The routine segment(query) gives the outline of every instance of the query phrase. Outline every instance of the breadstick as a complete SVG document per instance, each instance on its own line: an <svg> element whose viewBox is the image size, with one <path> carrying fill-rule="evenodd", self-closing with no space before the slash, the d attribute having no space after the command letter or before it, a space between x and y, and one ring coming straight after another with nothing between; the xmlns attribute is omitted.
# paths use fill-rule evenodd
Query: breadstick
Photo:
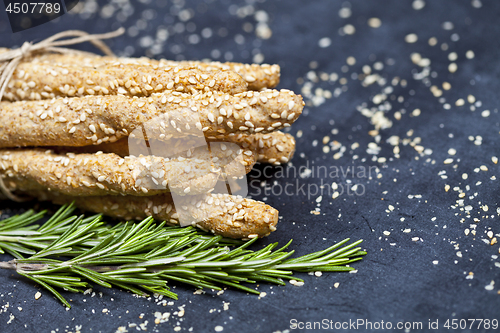
<svg viewBox="0 0 500 333"><path fill-rule="evenodd" d="M50 99L56 97L75 97L91 95L104 95L149 96L153 93L168 90L189 93L198 93L210 90L236 94L247 90L247 83L237 74L229 70L212 72L203 71L195 67L176 67L164 66L158 69L158 66L125 64L118 62L106 63L100 66L84 66L80 63L70 64L61 64L52 61L39 59L35 56L19 64L4 94L4 98L11 101Z"/></svg>
<svg viewBox="0 0 500 333"><path fill-rule="evenodd" d="M74 153L81 154L99 154L104 153L109 154L113 153L121 157L144 155L152 155L160 157L177 158L181 157L186 159L193 158L212 160L215 168L224 168L224 173L233 178L238 178L250 172L256 161L256 155L251 148L241 149L238 145L229 143L217 142L206 142L203 137L203 146L197 146L201 143L197 140L182 140L183 138L165 141L155 140L143 141L145 140L136 140L129 142L131 138L124 138L112 143L103 143L99 145L75 147L66 147L60 146L46 147L60 154ZM236 161L245 168L244 172L240 171L238 165L232 164ZM192 155L196 152L197 156ZM179 140L180 144L176 145Z"/></svg>
<svg viewBox="0 0 500 333"><path fill-rule="evenodd" d="M304 104L301 97L288 90L269 90L261 92L245 92L234 96L218 92L209 92L196 95L168 92L154 94L146 98L131 98L123 96L90 96L75 98L62 98L46 101L0 102L0 147L33 146L85 146L109 141L113 142L123 136L127 136L136 129L146 131L149 138L167 138L174 135L197 134L203 132L206 136L227 135L231 133L253 134L270 132L288 126L296 120L301 113Z"/></svg>
<svg viewBox="0 0 500 333"><path fill-rule="evenodd" d="M215 141L223 139L226 141L236 143L241 147L249 149L255 152L257 156L257 161L264 163L268 163L278 165L289 162L292 158L295 151L295 138L290 134L286 134L280 131L265 134L259 133L251 135L237 134L221 138L213 137L209 137L206 139Z"/></svg>
<svg viewBox="0 0 500 333"><path fill-rule="evenodd" d="M219 62L185 61L176 62L174 61L167 61L163 59L159 62L171 66L177 63L181 66L195 66L205 71L213 72L220 70L230 70L235 72L242 76L245 81L247 82L249 90L259 90L273 88L277 86L280 80L280 67L276 64L271 65L267 64L246 64L229 62L223 63Z"/></svg>
<svg viewBox="0 0 500 333"><path fill-rule="evenodd" d="M173 61L164 59L158 60L143 57L139 58L133 58L101 56L62 54L44 54L37 56L38 62L51 64L63 67L72 65L88 67L88 68L97 67L99 68L117 64L122 64L126 66L133 65L143 65L161 69L170 67L191 68L197 68L205 72L231 71L240 75L246 81L249 90L261 90L267 88L273 88L279 83L280 77L280 65L259 64L248 64L229 62L222 63L217 61Z"/></svg>
<svg viewBox="0 0 500 333"><path fill-rule="evenodd" d="M0 174L3 178L5 184L10 191L26 191L47 189L74 196L94 196L126 194L140 196L149 196L162 193L169 190L181 195L206 193L214 189L219 178L224 170L218 162L214 163L207 149L194 149L190 158L177 157L171 159L153 156L126 157L122 158L115 154L57 154L39 149L14 149L12 150L0 150ZM245 168L242 164L238 175L237 164L248 163L241 157L247 155L240 153L235 165L231 165L227 173L242 177L245 173ZM225 150L226 156L233 153Z"/></svg>
<svg viewBox="0 0 500 333"><path fill-rule="evenodd" d="M258 162L278 165L282 163L286 163L292 158L295 151L295 138L290 134L286 134L280 131L277 131L266 134L259 133L251 135L246 135L240 134L217 137L207 137L208 143L223 141L235 143L244 148L254 151ZM90 146L80 147L78 151L93 153L100 151L107 153L114 153L122 157L130 155L129 142L129 138L124 138L112 143L107 142L96 146ZM149 144L155 147L156 141L150 140Z"/></svg>
<svg viewBox="0 0 500 333"><path fill-rule="evenodd" d="M264 237L275 231L278 220L278 211L272 207L261 202L254 200L226 194L210 194L202 196L188 196L181 198L185 201L175 200L175 205L171 195L167 194L146 197L130 196L74 197L62 195L48 191L37 191L33 193L42 200L50 200L58 204L65 204L74 201L76 205L82 209L104 214L109 216L128 219L142 219L151 216L159 220L164 220L172 224L177 224L184 219L190 221L194 220L193 224L203 229L225 237L238 238L245 238Z"/></svg>
<svg viewBox="0 0 500 333"><path fill-rule="evenodd" d="M174 140L181 143L174 146L173 140L164 141L158 140L145 142L144 140L136 140L132 143L132 147L127 146L130 155L137 155L149 150L151 154L158 156L169 157L183 157L189 159L196 158L212 161L214 169L222 169L224 179L229 178L240 178L251 171L256 161L256 154L250 149L241 149L241 147L234 143L215 142L207 143L204 138L201 146L190 145L190 137ZM95 146L86 146L89 147L97 147Z"/></svg>
<svg viewBox="0 0 500 333"><path fill-rule="evenodd" d="M196 67L204 71L213 72L221 70L229 70L237 73L242 76L247 83L250 90L261 90L267 88L274 88L279 83L280 77L280 66L276 64L272 65L266 64L248 64L229 62L222 63L217 61L173 61L164 59L156 60L143 57L137 59L131 58L120 58L120 61L126 62L135 62L143 64L166 66L175 67L175 66L188 67ZM107 61L112 61L113 57L99 57L102 58L108 58Z"/></svg>

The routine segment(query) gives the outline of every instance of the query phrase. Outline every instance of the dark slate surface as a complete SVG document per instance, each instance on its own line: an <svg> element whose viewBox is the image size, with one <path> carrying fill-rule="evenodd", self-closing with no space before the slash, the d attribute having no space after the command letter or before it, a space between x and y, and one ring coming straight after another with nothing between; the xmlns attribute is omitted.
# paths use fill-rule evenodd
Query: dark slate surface
<svg viewBox="0 0 500 333"><path fill-rule="evenodd" d="M236 61L251 62L253 54L262 53L267 63L279 63L282 68L281 88L290 88L299 93L310 69L310 61L317 61L316 72L336 73L347 79L347 90L317 106L309 106L290 132L304 131L297 141L297 153L292 162L293 166L380 167L381 178L366 178L354 176L294 178L279 176L280 167L268 171L267 187L276 191L287 182L313 189L322 183L357 184L362 195L343 194L334 200L325 193L319 207L314 193L310 197L301 192L294 196L257 194L261 187L250 188L254 195L279 209L282 216L278 231L259 243L256 249L269 242L294 240L292 247L299 254L317 250L347 237L365 240L363 245L369 253L363 261L356 264L357 274L324 274L320 277L300 275L306 282L303 287L262 285L258 288L268 294L263 298L231 290L218 296L211 292L204 295L193 295L193 288L178 285L179 300L172 306L164 307L121 291L96 289L103 297L64 294L72 300L73 308L68 312L44 290L42 299L35 301L34 296L40 288L8 271L0 271L0 306L10 303L7 311L0 313L0 332L72 332L81 325L81 332L114 332L120 326L148 321L147 331L171 332L178 324L182 331L211 332L220 324L226 332L269 332L290 329L290 320L347 322L363 319L373 322L421 322L428 332L428 321L439 321L439 331L446 331L443 326L447 319L500 319L500 268L496 265L500 245L486 245L487 231L499 234L498 203L499 179L491 179L499 170L490 157L500 156L498 103L499 77L500 3L496 1L428 1L422 10L413 10L411 1L216 1L168 1L144 0L139 2L115 1L113 14L106 2L85 1L86 14L65 15L56 21L16 34L10 33L5 13L0 13L0 38L2 46L18 46L25 40L38 40L66 29L80 29L97 33L125 26L129 33L110 42L112 49L125 55L196 59L221 56ZM386 157L387 163L377 163L366 151L368 143L375 140L368 133L374 126L355 108L364 103L373 108L372 98L387 86L395 76L408 81L406 86L396 85L388 95L390 110L384 111L394 126L380 131L379 157ZM364 88L352 73L361 74L363 65L373 66L379 60L385 66L377 72L388 81L384 87L374 84ZM394 134L406 139L408 130L413 130L412 141L416 136L430 155L419 154L411 145L400 145L400 158L394 158L393 147L385 141ZM272 35L270 39L258 39L254 32L257 10L267 12ZM414 51L431 60L430 71L435 73L423 80L414 80L413 75L423 70L409 59ZM322 138L327 135L348 148L338 160L331 158L335 152L322 153ZM173 312L185 304L185 316L154 326L154 312ZM4 201L0 206L5 216L29 207ZM149 45L147 35L155 39L162 26L170 31L167 41ZM189 36L209 27L214 34L190 45ZM451 90L443 92L442 99L433 96L428 87L435 85L441 89L444 81L451 83ZM312 87L334 91L342 84L320 80ZM455 187L466 193L463 204L472 208L469 214L456 205L459 198ZM454 74L448 71L450 52L456 52L458 69ZM338 30L350 23L356 28L355 34L341 36ZM377 30L366 24L369 17L379 17L383 24ZM343 19L338 14L341 7L350 7L353 15ZM419 40L414 44L405 43L405 35L416 32ZM317 42L324 37L331 37L331 46L321 49ZM356 57L356 64L342 69L348 56ZM476 97L476 110L471 112L468 94ZM482 136L482 145L476 145L468 137ZM191 9L192 17L183 22L187 12L177 15L184 9ZM435 36L439 44L430 47L427 40ZM453 30L443 29L443 22L453 22ZM422 111L420 117L409 116L416 107ZM476 235L464 233L476 223ZM472 49L476 57L467 60L465 53ZM404 113L400 121L393 119L396 111ZM252 179L266 179L254 170ZM459 98L465 99L465 106L454 105ZM497 282L491 291L484 288L493 281ZM453 164L442 164L446 158L454 158ZM458 150L455 156L447 155L450 148ZM230 302L228 311L223 311L223 302ZM482 117L483 110L490 110L490 117ZM355 150L350 149L355 141L361 146ZM482 165L489 171L474 171ZM394 205L394 211L387 213L388 205ZM309 213L318 207L320 215ZM371 331L360 325L358 331ZM8 324L11 313L16 317ZM465 279L473 271L473 279ZM445 169L446 180L440 174ZM86 44L82 49L93 50Z"/></svg>

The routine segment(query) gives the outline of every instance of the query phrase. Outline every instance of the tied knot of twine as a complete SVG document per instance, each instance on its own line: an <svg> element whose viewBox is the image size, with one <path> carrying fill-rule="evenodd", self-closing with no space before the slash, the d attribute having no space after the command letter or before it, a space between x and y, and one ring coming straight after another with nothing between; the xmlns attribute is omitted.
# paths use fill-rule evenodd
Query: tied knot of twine
<svg viewBox="0 0 500 333"><path fill-rule="evenodd" d="M36 54L49 53L73 54L86 55L96 55L93 53L67 48L61 46L73 45L85 42L90 42L99 49L106 55L110 56L114 56L113 51L101 40L113 38L122 35L125 31L124 27L117 30L112 32L101 34L89 34L83 31L77 30L69 30L62 32L56 34L37 43L24 42L20 48L0 53L0 102L2 99L5 91L11 78L20 62L24 59ZM0 190L3 195L9 199L19 202L26 201L26 199L17 196L10 192L5 185L1 176L0 179Z"/></svg>
<svg viewBox="0 0 500 333"><path fill-rule="evenodd" d="M31 48L33 44L30 42L24 42L20 49L21 54L22 58L27 57L31 51Z"/></svg>

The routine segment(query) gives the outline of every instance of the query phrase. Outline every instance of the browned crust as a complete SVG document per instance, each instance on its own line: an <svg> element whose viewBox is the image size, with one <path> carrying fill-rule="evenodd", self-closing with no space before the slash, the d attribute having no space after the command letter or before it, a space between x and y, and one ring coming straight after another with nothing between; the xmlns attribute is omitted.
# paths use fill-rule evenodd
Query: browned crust
<svg viewBox="0 0 500 333"><path fill-rule="evenodd" d="M210 90L234 94L240 93L247 90L247 84L241 76L232 71L216 71L208 72L192 66L161 66L123 64L119 62L109 62L98 65L86 66L82 63L65 64L57 62L58 55L45 58L36 56L27 59L19 64L4 94L4 98L11 101L49 99L57 97L78 97L90 95L122 95L131 97L136 96L149 96L154 93L170 90L186 93L198 93ZM71 57L77 61L78 56L66 56ZM55 57L56 61L50 61Z"/></svg>
<svg viewBox="0 0 500 333"><path fill-rule="evenodd" d="M146 98L131 98L124 96L90 96L75 98L63 98L45 101L0 102L0 147L37 146L84 146L109 141L113 142L123 136L127 136L136 129L145 128L149 137L162 139L171 135L186 135L194 132L202 133L206 136L225 136L231 133L243 134L268 133L291 125L301 114L304 104L301 97L288 90L268 90L261 92L245 92L234 96L218 92L211 92L195 95L167 92L152 95Z"/></svg>
<svg viewBox="0 0 500 333"><path fill-rule="evenodd" d="M248 85L248 89L255 90L269 89L277 86L280 80L280 67L276 64L271 65L267 64L247 64L228 62L223 63L219 62L182 61L177 63L182 66L195 66L206 71L229 70L233 71L241 75ZM171 66L177 62L162 60L160 62Z"/></svg>
<svg viewBox="0 0 500 333"><path fill-rule="evenodd" d="M223 141L235 143L244 148L254 151L258 162L278 165L289 162L293 157L295 150L295 138L290 134L277 131L266 134L259 134L247 135L240 134L217 137L208 137L209 142L216 142ZM129 140L125 138L112 143L105 143L95 146L78 147L79 151L93 153L100 151L107 153L114 153L123 157L129 155ZM154 143L149 144L154 145Z"/></svg>
<svg viewBox="0 0 500 333"><path fill-rule="evenodd" d="M234 142L240 146L251 150L255 152L257 156L257 161L264 163L268 163L278 165L289 162L294 155L296 142L294 137L290 134L279 131L265 134L260 133L249 135L240 134L230 135L224 138L218 138L230 142ZM209 137L208 140L218 140L217 138Z"/></svg>
<svg viewBox="0 0 500 333"><path fill-rule="evenodd" d="M150 73L149 75L156 76L146 69L148 67L155 71L171 68L187 69L185 68L197 69L205 73L215 73L221 71L230 71L239 74L243 80L245 80L249 90L259 90L273 88L277 86L280 80L280 66L276 64L271 65L267 64L249 64L230 62L206 61L173 61L164 59L158 60L143 57L139 58L128 58L118 57L63 54L44 54L37 55L35 59L30 59L22 64L32 60L41 66L39 70L58 70L64 68L70 68L73 66L91 69L97 68L101 72L106 73L106 69L111 74L125 82L128 82L122 77L128 77L128 73L124 71L119 72L113 69L116 68L142 66L143 70ZM231 76L234 81L229 86L229 80L226 86L221 86L215 90L239 92L246 85L242 85L241 81ZM27 71L33 69L29 66L21 66L21 70ZM84 73L80 72L74 78L81 77ZM31 82L25 80L17 74L24 83ZM60 78L55 83L63 83ZM14 87L23 87L18 84ZM16 92L9 91L17 95ZM111 93L115 90L109 90ZM60 87L60 84L56 88Z"/></svg>
<svg viewBox="0 0 500 333"><path fill-rule="evenodd" d="M134 152L147 152L149 148L153 147L155 151L154 155L160 157L175 157L193 158L192 151L199 151L207 149L210 151L210 159L213 160L216 156L215 167L224 167L226 174L229 170L227 169L229 162L238 161L245 169L245 174L249 173L257 161L255 152L250 148L246 148L240 151L240 146L221 142L206 142L207 146L197 147L190 145L189 138L180 138L176 141L187 139L181 143L179 149L172 148L173 143L171 141L149 140L133 140L130 138L124 138L112 143L108 142L98 145L75 147L54 146L49 148L60 154L72 153L85 154L105 153L108 154L112 153L122 157L133 155L138 155ZM234 173L235 177L242 176L238 173ZM130 152L130 143L134 146ZM227 175L231 176L231 172Z"/></svg>
<svg viewBox="0 0 500 333"><path fill-rule="evenodd" d="M223 151L215 149L210 152L204 147L200 147L206 149L193 149L188 158L180 156L169 159L155 156L130 156L122 158L115 154L59 154L39 149L28 149L0 150L0 174L9 190L13 191L18 190L25 191L46 189L59 192L67 195L80 196L124 195L147 196L156 195L168 191L172 191L180 195L189 195L206 193L214 189L218 180L224 176L237 177L244 176L247 161L253 162L253 156L248 156L243 152L252 152L248 150L232 151L227 149Z"/></svg>
<svg viewBox="0 0 500 333"><path fill-rule="evenodd" d="M193 223L198 227L226 237L235 238L242 238L265 237L275 230L277 225L279 212L270 206L255 200L229 195L211 194L201 197L186 197L186 200L194 200L186 205L186 212L196 218L204 218L203 222ZM114 217L128 219L135 219L139 220L151 216L159 220L164 220L172 224L178 224L179 214L173 204L172 197L168 194L147 197L125 196L79 197L66 196L46 191L35 192L41 200L50 200L58 204L64 204L75 201L76 205L82 209ZM196 201L200 203L198 207Z"/></svg>

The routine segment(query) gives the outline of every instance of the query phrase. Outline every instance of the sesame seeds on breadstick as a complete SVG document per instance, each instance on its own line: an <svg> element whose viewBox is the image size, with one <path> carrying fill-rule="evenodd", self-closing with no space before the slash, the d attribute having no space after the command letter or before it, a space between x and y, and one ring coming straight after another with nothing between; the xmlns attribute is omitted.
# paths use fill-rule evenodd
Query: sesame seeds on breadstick
<svg viewBox="0 0 500 333"><path fill-rule="evenodd" d="M124 65L119 62L107 63L100 66L85 66L80 63L70 64L63 64L35 57L19 64L4 93L4 98L11 101L51 99L57 97L74 97L102 95L149 96L153 93L169 90L186 93L196 93L209 91L219 91L234 94L247 90L247 84L241 76L231 71L221 71L207 72L194 67L175 67L165 66L161 67L146 65Z"/></svg>
<svg viewBox="0 0 500 333"><path fill-rule="evenodd" d="M36 61L41 64L69 68L74 65L86 68L110 68L118 66L124 67L131 67L139 65L144 66L148 66L155 70L162 70L172 68L196 68L206 73L215 73L221 71L230 71L239 74L247 84L250 90L259 90L273 88L279 83L280 77L280 66L276 64L271 65L267 64L247 64L231 62L205 61L175 61L163 59L159 60L151 59L143 57L139 58L111 57L110 56L63 54L45 54L37 56ZM241 89L241 81L234 82L233 90ZM227 88L213 90L229 91L229 85ZM29 68L22 68L25 72ZM48 71L51 67L47 66Z"/></svg>
<svg viewBox="0 0 500 333"><path fill-rule="evenodd" d="M225 237L246 239L257 237L264 237L275 231L278 220L278 211L272 207L261 202L228 194L209 194L201 196L190 196L184 197L184 202L175 201L175 206L171 195L167 194L146 197L128 196L116 196L72 197L48 191L37 191L33 193L43 200L49 200L58 204L65 204L74 201L76 205L82 209L114 217L128 219L136 219L140 220L150 215L159 220L164 220L172 224L178 224L181 217L193 220L193 225Z"/></svg>
<svg viewBox="0 0 500 333"><path fill-rule="evenodd" d="M204 132L205 136L227 135L231 133L240 133L247 134L271 132L291 125L301 113L304 105L301 97L288 90L268 90L260 92L246 92L234 95L211 91L202 94L194 95L171 92L158 93L146 98L131 98L124 96L90 96L75 98L62 98L45 101L0 102L0 147L27 146L81 146L115 141L121 137L127 136L136 129L146 127L149 137L162 139L170 135L178 135Z"/></svg>
<svg viewBox="0 0 500 333"><path fill-rule="evenodd" d="M279 131L264 134L260 133L249 135L240 134L230 135L224 138L225 141L236 143L243 148L249 149L255 152L257 156L257 161L263 163L268 163L278 165L289 162L292 158L295 151L295 138L290 134ZM218 140L217 137L209 137L208 140Z"/></svg>
<svg viewBox="0 0 500 333"><path fill-rule="evenodd" d="M295 138L290 134L279 131L264 134L259 133L250 135L239 134L223 136L212 136L206 138L210 144L221 141L235 143L241 147L255 152L256 157L258 162L278 165L289 162L293 156L295 151ZM129 143L129 139L124 138L112 143L107 142L96 146L88 146L82 147L78 150L90 153L100 151L110 153L114 153L122 157L130 155ZM153 141L152 145L156 144Z"/></svg>
<svg viewBox="0 0 500 333"><path fill-rule="evenodd" d="M183 61L177 62L165 60L160 60L160 63L172 66L176 63L181 66L195 66L205 71L213 72L220 70L230 70L235 72L242 76L243 79L247 82L249 90L259 90L273 88L278 85L280 78L280 67L276 64L272 65L266 64L258 65L260 64L246 64L230 62L223 63L215 61L211 62L189 61Z"/></svg>
<svg viewBox="0 0 500 333"><path fill-rule="evenodd" d="M180 195L191 195L205 193L212 191L223 174L241 178L246 172L244 164L251 163L253 156L248 157L242 149L237 156L233 157L233 152L227 150L216 152L219 157L213 157L207 149L194 149L189 158L178 156L170 159L156 156L131 156L122 158L115 154L58 154L40 149L2 149L0 153L0 174L9 190L13 191L18 190L24 191L50 189L67 195L78 196L126 195L147 196L158 194L168 191L172 191ZM229 165L230 170L226 171L222 153L226 153L236 165ZM238 173L237 165L241 166Z"/></svg>
<svg viewBox="0 0 500 333"><path fill-rule="evenodd" d="M198 159L202 158L208 161L212 161L214 168L224 168L224 174L231 178L238 178L250 172L256 161L256 154L253 149L249 148L242 149L238 145L228 142L208 142L202 141L207 145L197 146L200 142L192 139L188 137L175 140L159 141L161 140L136 140L130 141L130 138L124 138L112 143L109 142L94 146L71 147L51 146L49 148L60 154L74 153L83 154L81 153L91 154L112 153L122 157L141 155L149 152L153 155L159 157L173 157L177 158L182 157L187 159L194 158ZM182 140L180 144L175 143ZM244 169L239 168L240 164Z"/></svg>

